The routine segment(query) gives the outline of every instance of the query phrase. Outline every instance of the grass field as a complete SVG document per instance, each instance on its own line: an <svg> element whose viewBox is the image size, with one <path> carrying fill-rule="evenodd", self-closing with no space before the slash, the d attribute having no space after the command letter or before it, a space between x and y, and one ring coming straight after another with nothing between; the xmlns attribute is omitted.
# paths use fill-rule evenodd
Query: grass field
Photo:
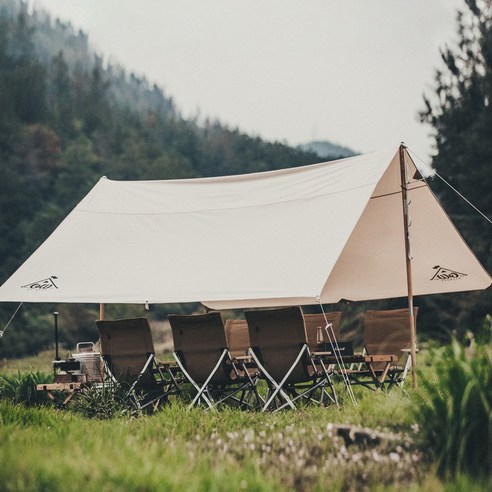
<svg viewBox="0 0 492 492"><path fill-rule="evenodd" d="M19 372L25 372L32 371L30 372L40 371L47 372L51 370L54 357L53 351L44 351L37 355L33 356L16 359L10 359L0 360L0 374L13 374Z"/></svg>
<svg viewBox="0 0 492 492"><path fill-rule="evenodd" d="M403 390L397 389L387 393L358 389L359 406L353 406L348 399L341 407L307 407L299 410L274 413L245 412L235 409L224 409L215 413L199 408L190 410L180 402L173 402L154 415L135 418L116 418L109 420L88 419L72 411L56 411L53 407L16 405L6 399L0 400L0 491L162 491L166 490L195 491L223 491L248 490L255 491L419 490L437 492L443 490L491 490L492 481L487 476L479 480L466 475L445 479L437 478L435 461L416 424L416 403L424 396L421 389L415 393L408 386ZM26 370L49 370L51 355L4 365L0 374L12 374ZM367 434L340 434L338 425L351 425L354 432L360 427L373 429ZM424 363L424 372L429 380L435 376L432 368ZM425 354L418 354L424 362Z"/></svg>
<svg viewBox="0 0 492 492"><path fill-rule="evenodd" d="M425 476L426 468L421 452L403 439L375 445L347 444L344 439L335 435L330 425L334 422L349 422L394 430L406 434L412 430L404 409L408 401L401 405L399 399L407 397L395 394L388 396L370 394L371 416L366 417L369 401L361 401L361 408L339 411L334 408L312 408L275 414L246 413L236 410L224 410L216 414L198 409L191 411L179 404L169 406L154 416L135 419L115 419L107 421L88 420L68 412L56 412L47 408L24 408L5 403L1 403L0 454L0 485L2 490L136 490L342 490L374 485L412 486Z"/></svg>

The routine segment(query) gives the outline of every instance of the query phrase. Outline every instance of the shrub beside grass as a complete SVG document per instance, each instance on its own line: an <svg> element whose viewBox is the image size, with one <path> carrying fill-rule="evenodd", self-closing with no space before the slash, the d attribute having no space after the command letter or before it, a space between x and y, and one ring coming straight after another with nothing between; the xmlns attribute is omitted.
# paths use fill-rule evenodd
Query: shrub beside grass
<svg viewBox="0 0 492 492"><path fill-rule="evenodd" d="M55 425L56 422L60 420L50 407L29 407L19 404L15 404L10 401L0 401L0 427L8 426L17 428L44 427L49 427ZM70 420L71 416L67 414L66 418Z"/></svg>
<svg viewBox="0 0 492 492"><path fill-rule="evenodd" d="M112 419L118 417L132 417L138 414L136 403L138 396L133 397L127 394L128 392L127 388L121 385L113 384L97 387L89 387L84 389L74 397L71 408L76 412L88 418L94 418L102 420Z"/></svg>
<svg viewBox="0 0 492 492"><path fill-rule="evenodd" d="M434 350L432 359L435 372L435 378L422 378L423 391L415 409L415 416L420 426L423 439L435 457L438 474L442 477L452 478L464 474L479 477L488 477L492 472L492 347L476 345L473 354L468 354L464 347L454 339L450 345L439 350Z"/></svg>
<svg viewBox="0 0 492 492"><path fill-rule="evenodd" d="M39 371L22 373L18 370L17 375L12 374L6 375L0 375L0 398L15 403L21 403L27 405L32 405L46 401L45 395L41 394L36 391L36 385L52 381L52 376Z"/></svg>

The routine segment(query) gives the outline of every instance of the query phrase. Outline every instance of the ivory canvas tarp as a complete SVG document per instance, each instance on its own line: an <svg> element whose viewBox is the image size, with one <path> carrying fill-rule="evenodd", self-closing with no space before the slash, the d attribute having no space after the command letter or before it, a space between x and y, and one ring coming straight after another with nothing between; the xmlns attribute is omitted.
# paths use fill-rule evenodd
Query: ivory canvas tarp
<svg viewBox="0 0 492 492"><path fill-rule="evenodd" d="M396 149L296 168L237 176L180 180L125 182L102 178L50 236L0 288L0 301L75 303L157 303L201 302L215 309L303 304L334 303L344 299L356 301L406 296L407 292L399 154ZM409 155L405 150L408 181L410 232L414 295L484 289L491 285L491 278L466 244L417 170Z"/></svg>

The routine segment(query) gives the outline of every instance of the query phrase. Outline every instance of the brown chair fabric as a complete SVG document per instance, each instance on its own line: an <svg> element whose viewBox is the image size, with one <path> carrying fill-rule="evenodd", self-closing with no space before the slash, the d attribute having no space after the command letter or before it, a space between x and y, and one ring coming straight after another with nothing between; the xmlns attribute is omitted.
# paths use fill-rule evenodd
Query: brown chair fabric
<svg viewBox="0 0 492 492"><path fill-rule="evenodd" d="M223 321L220 312L210 312L205 314L193 315L169 315L168 318L171 326L175 351L182 362L186 370L194 381L199 384L205 382L215 367L224 349L228 348ZM210 384L220 385L233 383L231 370L224 363L211 379Z"/></svg>
<svg viewBox="0 0 492 492"><path fill-rule="evenodd" d="M322 328L323 337L325 342L329 342L330 340L325 331L326 322L331 323L336 340L340 340L340 330L342 313L338 311L333 312L310 314L304 314L304 319L305 325L309 348L313 351L317 349L317 335L318 327ZM330 327L329 330L330 337L332 337L332 332Z"/></svg>
<svg viewBox="0 0 492 492"><path fill-rule="evenodd" d="M96 324L100 334L101 354L108 364L114 377L119 381L124 381L131 383L139 376L150 356L154 354L154 347L149 324L147 318L135 318L133 319L111 320L97 320ZM152 384L154 379L149 370L148 374L144 375L139 382L140 386Z"/></svg>
<svg viewBox="0 0 492 492"><path fill-rule="evenodd" d="M302 346L307 343L307 339L303 315L300 306L290 307L266 310L245 311L251 346L268 372L275 381L280 382L288 372L298 355ZM299 361L286 383L290 384L310 380L306 355Z"/></svg>
<svg viewBox="0 0 492 492"><path fill-rule="evenodd" d="M232 356L235 357L243 356L247 355L248 349L251 347L247 321L244 319L227 319L225 325L226 337L229 349Z"/></svg>
<svg viewBox="0 0 492 492"><path fill-rule="evenodd" d="M411 347L411 337L409 323L409 312L407 308L402 309L388 310L371 310L366 312L364 320L364 347L369 355L381 354L396 355L399 357L397 365L403 367L408 356L408 352ZM417 318L418 308L414 308L414 312L415 322ZM375 369L380 369L385 366L384 364L375 365Z"/></svg>

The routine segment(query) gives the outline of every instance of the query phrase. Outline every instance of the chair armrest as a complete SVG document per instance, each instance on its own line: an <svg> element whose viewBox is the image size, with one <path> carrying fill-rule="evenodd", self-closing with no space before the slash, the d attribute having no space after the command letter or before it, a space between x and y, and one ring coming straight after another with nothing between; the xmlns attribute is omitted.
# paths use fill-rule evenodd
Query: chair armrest
<svg viewBox="0 0 492 492"><path fill-rule="evenodd" d="M245 361L250 360L253 358L249 355L246 355L242 356L234 356L230 359L233 361Z"/></svg>
<svg viewBox="0 0 492 492"><path fill-rule="evenodd" d="M172 360L173 361L170 360L166 361L157 361L158 365L164 367L172 366L176 366L177 365L176 361Z"/></svg>
<svg viewBox="0 0 492 492"><path fill-rule="evenodd" d="M233 357L227 361L227 363L233 366L239 365L237 366L239 366L251 368L256 367L256 364L251 356L245 355L243 356L237 356Z"/></svg>

